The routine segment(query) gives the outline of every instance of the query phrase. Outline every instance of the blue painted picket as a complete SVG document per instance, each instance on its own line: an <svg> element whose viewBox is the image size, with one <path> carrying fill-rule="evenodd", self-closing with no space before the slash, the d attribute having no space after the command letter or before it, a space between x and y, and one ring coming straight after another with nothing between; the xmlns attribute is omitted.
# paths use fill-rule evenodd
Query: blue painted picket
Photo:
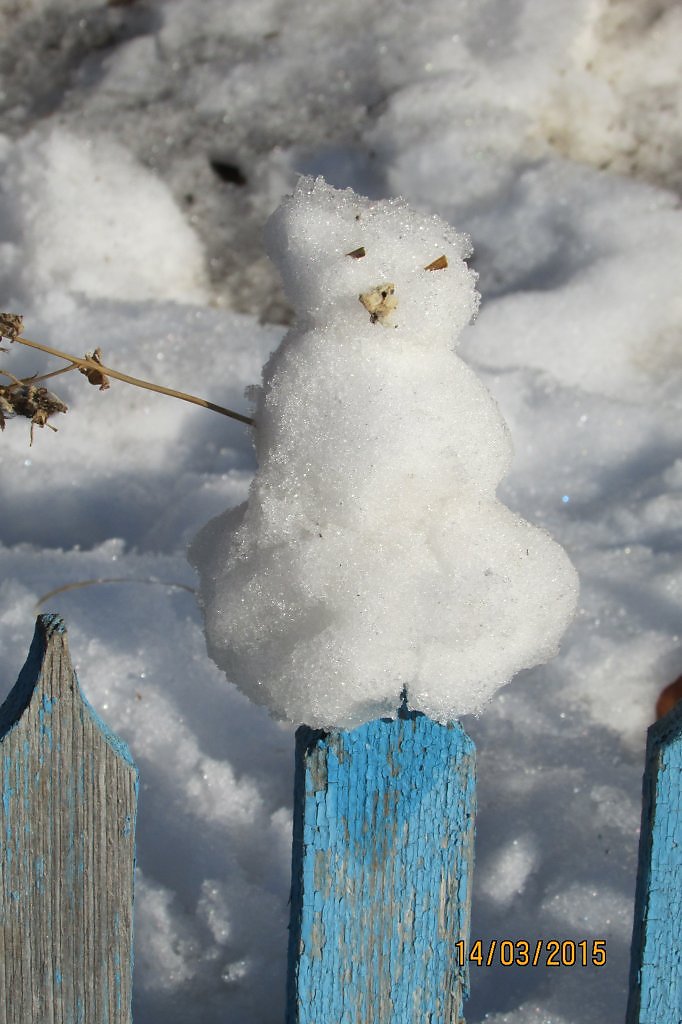
<svg viewBox="0 0 682 1024"><path fill-rule="evenodd" d="M680 1024L682 1020L682 703L650 728L648 733L643 790L642 824L640 836L639 865L636 893L627 1024Z"/></svg>
<svg viewBox="0 0 682 1024"><path fill-rule="evenodd" d="M137 771L125 746L108 729L83 697L70 661L64 624L57 615L39 616L29 657L0 712L0 1024L131 1024L132 945L132 913Z"/></svg>
<svg viewBox="0 0 682 1024"><path fill-rule="evenodd" d="M353 730L325 733L300 727L297 738L287 1024L452 1024L462 1019L462 1003L469 991L466 958L461 964L456 944L460 939L468 949L475 807L474 744L458 724L441 725L403 706L397 720L379 719Z"/></svg>

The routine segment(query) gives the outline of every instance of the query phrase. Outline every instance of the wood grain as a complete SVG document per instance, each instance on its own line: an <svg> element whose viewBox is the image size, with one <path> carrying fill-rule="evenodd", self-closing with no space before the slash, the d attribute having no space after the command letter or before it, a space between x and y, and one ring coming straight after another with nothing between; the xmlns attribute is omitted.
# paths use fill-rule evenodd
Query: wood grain
<svg viewBox="0 0 682 1024"><path fill-rule="evenodd" d="M682 1019L682 706L678 705L649 729L644 776L642 818L631 959L630 990L627 1017L628 1024L679 1024Z"/></svg>
<svg viewBox="0 0 682 1024"><path fill-rule="evenodd" d="M443 726L418 713L404 710L397 720L378 720L351 731L324 733L302 727L297 734L293 857L287 1024L454 1024L462 1019L462 1003L469 989L466 965L460 965L455 943L462 939L468 949L475 805L474 744L458 724Z"/></svg>
<svg viewBox="0 0 682 1024"><path fill-rule="evenodd" d="M127 1024L131 1023L132 917L135 824L138 775L127 748L110 732L82 695L70 660L64 624L57 615L39 616L29 657L0 714L0 1024Z"/></svg>

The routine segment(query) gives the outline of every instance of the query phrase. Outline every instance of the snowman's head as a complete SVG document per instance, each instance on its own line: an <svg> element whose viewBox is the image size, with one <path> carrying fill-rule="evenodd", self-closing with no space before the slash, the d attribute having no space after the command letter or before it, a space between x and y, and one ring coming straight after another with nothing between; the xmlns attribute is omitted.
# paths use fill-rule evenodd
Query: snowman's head
<svg viewBox="0 0 682 1024"><path fill-rule="evenodd" d="M342 328L354 334L387 330L398 332L402 342L426 346L439 345L451 346L455 337L474 315L478 304L474 274L464 262L472 250L467 236L458 234L439 217L420 215L409 209L402 199L373 202L352 192L333 189L321 178L301 178L293 195L283 202L266 226L266 240L269 252L281 271L286 292L294 305L299 323L314 328Z"/></svg>

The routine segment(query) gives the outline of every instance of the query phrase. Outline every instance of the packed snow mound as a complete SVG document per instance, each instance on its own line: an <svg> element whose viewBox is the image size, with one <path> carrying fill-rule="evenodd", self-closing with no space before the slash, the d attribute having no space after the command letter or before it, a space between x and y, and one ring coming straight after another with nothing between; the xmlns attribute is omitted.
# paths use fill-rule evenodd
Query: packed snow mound
<svg viewBox="0 0 682 1024"><path fill-rule="evenodd" d="M0 135L0 285L16 306L36 301L60 310L72 295L132 301L168 301L205 304L207 297L204 257L201 245L164 184L131 156L127 148L102 135L86 139L62 128L36 129L14 144ZM18 262L25 268L17 283L15 269Z"/></svg>
<svg viewBox="0 0 682 1024"><path fill-rule="evenodd" d="M453 341L478 308L474 277L465 264L469 243L438 218L419 215L401 201L372 203L349 190L337 192L320 179L302 179L294 195L283 202L268 224L267 244L298 314L295 323L264 368L262 388L254 389L258 469L246 504L211 521L194 543L190 557L199 570L208 644L212 657L255 702L266 704L275 715L321 727L348 727L377 716L395 713L404 686L412 705L441 721L480 710L496 689L520 670L551 658L576 605L576 575L561 547L497 501L494 490L510 464L511 442L494 400L473 372L452 352Z"/></svg>

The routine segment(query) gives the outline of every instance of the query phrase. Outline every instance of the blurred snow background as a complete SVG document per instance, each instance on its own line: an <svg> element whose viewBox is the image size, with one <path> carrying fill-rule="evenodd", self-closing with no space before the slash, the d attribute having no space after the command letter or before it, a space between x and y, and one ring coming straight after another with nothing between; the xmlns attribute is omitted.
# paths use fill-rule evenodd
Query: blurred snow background
<svg viewBox="0 0 682 1024"><path fill-rule="evenodd" d="M135 0L124 2L0 0L0 275L4 309L25 314L27 337L79 353L99 345L112 366L248 412L243 393L282 334L289 312L260 240L264 220L303 171L376 198L395 194L471 233L483 305L460 350L497 397L513 435L517 458L500 496L520 514L550 530L582 574L581 609L556 661L516 678L477 719L464 722L479 749L479 804L473 938L606 938L609 959L605 968L473 968L469 1024L599 1024L624 1018L645 732L659 689L682 671L682 604L681 243L682 133L679 44L682 8L672 0L445 0L314 3L309 0ZM288 900L293 728L275 724L237 693L208 659L193 594L194 576L185 559L186 544L209 517L244 498L254 467L249 428L199 409L116 384L103 395L70 374L53 385L71 409L28 447L28 422L12 421L0 439L0 694L12 686L30 643L37 599L54 588L89 579L130 579L64 591L42 606L65 616L80 680L93 704L129 743L141 771L136 920L135 1024L281 1022ZM45 359L15 347L2 364L18 375L49 368Z"/></svg>

